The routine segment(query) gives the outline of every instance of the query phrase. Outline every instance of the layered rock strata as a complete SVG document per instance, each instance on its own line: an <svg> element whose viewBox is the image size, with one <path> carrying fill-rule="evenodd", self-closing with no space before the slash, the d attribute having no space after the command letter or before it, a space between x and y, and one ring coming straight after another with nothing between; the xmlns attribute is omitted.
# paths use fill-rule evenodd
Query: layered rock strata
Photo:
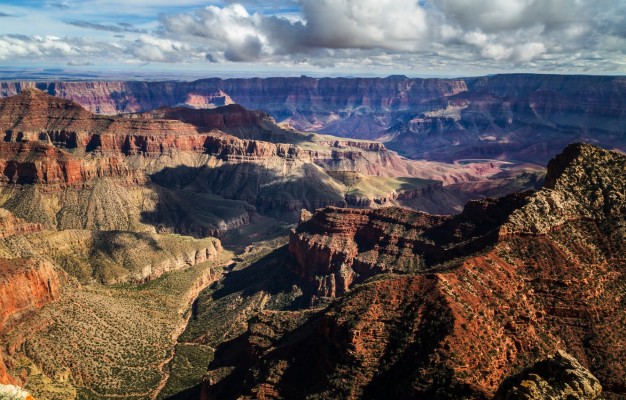
<svg viewBox="0 0 626 400"><path fill-rule="evenodd" d="M9 323L27 312L32 311L58 298L62 291L62 285L65 278L55 268L50 262L43 260L16 258L18 259L0 259L0 332Z"/></svg>
<svg viewBox="0 0 626 400"><path fill-rule="evenodd" d="M36 87L54 95L75 101L94 112L109 114L148 111L165 106L211 107L233 101L251 109L263 109L278 121L302 130L319 131L341 136L385 140L390 148L414 158L446 161L479 158L521 160L543 164L571 141L582 141L624 150L624 114L626 94L623 77L604 76L509 74L465 79L412 79L400 76L381 78L328 78L208 79L191 82L6 82L0 84L0 96L13 96L25 88Z"/></svg>
<svg viewBox="0 0 626 400"><path fill-rule="evenodd" d="M233 391L216 379L217 363L204 384L204 398L285 398L315 396L323 398L492 398L507 377L517 374L551 356L559 348L569 353L597 379L597 383L573 361L560 354L550 363L568 364L565 374L553 382L541 374L524 386L534 393L559 396L558 392L597 397L601 391L608 398L619 398L626 393L625 336L615 328L626 324L623 310L626 243L625 181L622 172L626 167L626 157L591 146L578 144L569 146L549 166L547 187L535 192L470 203L463 214L452 218L397 212L393 219L376 211L343 212L332 209L320 211L301 224L291 237L290 252L297 272L310 282L340 282L336 286L349 291L293 328L271 334L269 343L258 338L263 329L254 319L242 339L252 355L236 373L246 384ZM377 254L393 254L392 263L380 256L370 279L359 285L343 285L332 265L354 265L373 247ZM399 254L422 265L418 270L395 269ZM415 242L427 242L440 252L415 251ZM283 311L278 319L300 319L299 311ZM368 247L362 231L378 232ZM334 294L321 284L313 288L321 295ZM261 320L257 322L267 326L281 326ZM411 240L400 243L407 231ZM383 221L385 229L372 229Z"/></svg>

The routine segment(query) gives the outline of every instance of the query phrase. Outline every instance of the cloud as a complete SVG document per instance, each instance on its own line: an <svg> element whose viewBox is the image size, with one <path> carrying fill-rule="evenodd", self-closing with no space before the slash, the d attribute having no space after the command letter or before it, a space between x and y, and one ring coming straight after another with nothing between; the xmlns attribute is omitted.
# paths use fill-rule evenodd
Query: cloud
<svg viewBox="0 0 626 400"><path fill-rule="evenodd" d="M297 20L257 13L251 14L241 4L235 3L222 7L210 6L197 10L193 13L162 16L160 33L167 37L185 37L212 50L217 50L227 61L253 61L281 55L314 53L320 50L335 49L383 49L397 51L422 49L429 36L426 13L414 0L304 0L302 4L301 19Z"/></svg>
<svg viewBox="0 0 626 400"><path fill-rule="evenodd" d="M4 12L0 12L0 17L14 17L12 16L14 15L10 14Z"/></svg>
<svg viewBox="0 0 626 400"><path fill-rule="evenodd" d="M78 60L69 60L67 63L68 66L91 66L95 64L93 63L88 61Z"/></svg>
<svg viewBox="0 0 626 400"><path fill-rule="evenodd" d="M306 23L303 29L299 30L303 44L309 47L318 48L335 48L368 49L376 48L407 51L418 50L423 46L423 42L428 36L428 24L426 11L413 0L305 0L302 5L302 15Z"/></svg>
<svg viewBox="0 0 626 400"><path fill-rule="evenodd" d="M129 50L138 60L146 62L183 62L190 59L200 59L204 58L204 54L195 53L190 46L180 42L167 39L163 39L148 35L143 35L129 45Z"/></svg>
<svg viewBox="0 0 626 400"><path fill-rule="evenodd" d="M134 28L131 24L125 23L119 23L115 25L108 25L79 20L72 20L63 22L67 24L78 27L97 30L102 31L118 33L124 32L137 33L147 33L147 31L142 29L138 29Z"/></svg>
<svg viewBox="0 0 626 400"><path fill-rule="evenodd" d="M223 55L224 59L232 61L248 61L257 60L271 53L271 49L266 46L268 39L262 27L264 17L259 14L250 15L244 7L238 4L233 4L222 8L214 6L209 6L196 11L192 14L181 14L162 17L162 34L168 37L185 37L190 38L208 49L217 50Z"/></svg>
<svg viewBox="0 0 626 400"><path fill-rule="evenodd" d="M36 58L53 57L65 57L76 56L80 53L76 48L69 43L53 36L43 37L38 36L32 37L23 37L19 35L4 35L0 37L0 59L8 59L16 57L32 57Z"/></svg>
<svg viewBox="0 0 626 400"><path fill-rule="evenodd" d="M48 3L49 6L57 8L61 10L66 10L70 8L70 6L67 2L63 2L59 3L57 2L51 2L53 3Z"/></svg>
<svg viewBox="0 0 626 400"><path fill-rule="evenodd" d="M533 0L435 0L420 2L413 0L300 0L300 12L298 18L286 18L279 15L250 14L244 6L233 1L222 7L209 6L190 13L162 16L159 34L167 38L180 38L210 54L214 60L241 61L307 62L332 64L333 60L312 60L317 57L327 57L336 61L354 51L359 51L366 57L405 52L419 54L437 52L440 58L449 55L451 50L458 51L474 60L495 61L515 66L532 63L547 54L562 51L564 39L570 39L572 49L587 45L581 37L591 29L581 16L582 11L588 11L589 1L580 0L577 7L565 7L569 0L556 0L549 2Z"/></svg>
<svg viewBox="0 0 626 400"><path fill-rule="evenodd" d="M46 3L46 14L54 7L71 11L51 13L59 17L49 24L61 32L56 38L47 31L48 36L0 35L0 58L51 60L64 64L71 60L117 63L256 63L262 67L293 68L336 68L346 70L410 70L447 72L451 70L493 71L520 70L577 72L588 71L626 73L626 2L619 0L255 0L214 0L208 6L193 8L206 3L199 0L182 0L178 2L163 0L87 0L83 2ZM69 30L68 25L91 30L97 40L82 37L82 29ZM132 25L131 16L142 15L141 26ZM29 14L9 7L6 11L21 16ZM97 21L88 10L101 10ZM63 23L63 13L75 18ZM74 37L62 37L68 30Z"/></svg>

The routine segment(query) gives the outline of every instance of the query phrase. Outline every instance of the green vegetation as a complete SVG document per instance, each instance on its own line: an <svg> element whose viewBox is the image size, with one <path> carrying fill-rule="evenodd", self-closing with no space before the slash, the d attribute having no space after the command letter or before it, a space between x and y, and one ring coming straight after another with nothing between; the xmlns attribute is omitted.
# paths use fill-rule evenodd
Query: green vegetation
<svg viewBox="0 0 626 400"><path fill-rule="evenodd" d="M362 176L348 188L347 195L360 196L370 198L376 198L385 197L395 192L396 193L420 189L437 182L436 181L418 178L404 177Z"/></svg>
<svg viewBox="0 0 626 400"><path fill-rule="evenodd" d="M217 260L200 264L195 267L170 273L140 286L135 286L128 284L111 287L96 285L85 286L70 293L68 289L61 300L44 307L29 323L34 328L26 338L17 331L12 332L6 340L10 347L22 343L21 362L13 372L17 375L24 373L29 377L27 387L36 397L54 400L82 398L93 399L116 397L140 399L148 398L162 380L162 365L168 358L174 341L186 323L186 312L197 291L219 276L222 265L233 256L231 252L220 252ZM55 393L50 393L54 385L61 386ZM43 374L38 375L34 365L39 366ZM78 393L72 391L73 386Z"/></svg>
<svg viewBox="0 0 626 400"><path fill-rule="evenodd" d="M46 231L32 234L27 237L15 237L0 241L0 254L28 257L37 256L46 258L63 269L82 283L92 283L96 282L108 284L132 281L137 282L160 275L164 272L194 265L199 261L203 261L208 254L216 255L218 246L215 238L198 239L174 234L158 234L146 232L72 230L71 230L56 232Z"/></svg>
<svg viewBox="0 0 626 400"><path fill-rule="evenodd" d="M169 366L170 371L170 375L166 385L159 394L158 399L164 399L194 387L198 385L201 381L202 376L206 374L209 363L213 360L214 350L211 346L193 343L182 343L176 345L175 355Z"/></svg>

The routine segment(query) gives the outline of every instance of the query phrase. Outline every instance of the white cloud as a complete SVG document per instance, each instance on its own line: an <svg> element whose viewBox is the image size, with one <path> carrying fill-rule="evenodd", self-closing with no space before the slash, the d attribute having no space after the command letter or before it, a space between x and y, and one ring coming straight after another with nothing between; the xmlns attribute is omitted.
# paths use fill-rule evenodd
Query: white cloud
<svg viewBox="0 0 626 400"><path fill-rule="evenodd" d="M194 58L193 50L187 45L180 42L167 39L158 38L148 35L141 35L139 38L130 44L129 49L134 56L141 61L150 62L178 62L185 61L189 58ZM195 55L195 57L203 57L201 56Z"/></svg>
<svg viewBox="0 0 626 400"><path fill-rule="evenodd" d="M31 57L38 58L48 57L59 58L63 58L76 56L80 54L81 50L77 47L57 37L51 36L44 37L38 36L29 37L17 35L4 35L0 37L0 59L4 60L16 57L21 58Z"/></svg>
<svg viewBox="0 0 626 400"><path fill-rule="evenodd" d="M408 51L417 50L423 47L423 42L428 36L428 23L426 11L413 0L304 0L302 7L303 17L306 21L303 43L311 47L338 48L355 48L366 49L377 48Z"/></svg>
<svg viewBox="0 0 626 400"><path fill-rule="evenodd" d="M4 27L22 35L0 35L0 59L56 61L60 63L146 63L218 63L240 62L266 66L370 69L437 69L445 73L449 69L495 70L523 69L574 72L593 70L625 72L626 32L626 2L619 0L271 0L214 0L207 6L182 12L178 7L192 7L207 3L200 0L184 0L176 3L163 0L141 0L118 12L127 15L140 12L149 15L140 19L115 20L112 16L128 0L87 0L58 2L64 7L45 7L44 11L13 8L5 10L12 15L22 15L23 19L10 17ZM45 23L45 12L50 14L49 21ZM158 9L166 13L157 18ZM178 9L173 15L166 10Z"/></svg>

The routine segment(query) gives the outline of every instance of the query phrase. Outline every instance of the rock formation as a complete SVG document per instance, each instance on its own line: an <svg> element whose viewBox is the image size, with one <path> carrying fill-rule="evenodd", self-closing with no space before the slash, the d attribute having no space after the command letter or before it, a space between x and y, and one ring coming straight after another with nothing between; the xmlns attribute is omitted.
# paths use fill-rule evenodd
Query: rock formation
<svg viewBox="0 0 626 400"><path fill-rule="evenodd" d="M58 298L62 290L63 275L58 272L52 264L44 260L24 259L0 259L0 332L11 321L17 319L23 314L40 307Z"/></svg>
<svg viewBox="0 0 626 400"><path fill-rule="evenodd" d="M343 295L311 315L286 310L276 313L277 323L252 319L242 340L249 356L232 374L245 382L241 388L228 387L229 378L218 378L219 363L214 364L203 387L204 398L287 398L299 397L344 398L487 398L493 397L505 379L564 349L594 375L608 398L618 398L626 393L625 338L618 327L625 326L626 316L621 308L626 290L623 278L626 249L626 215L624 205L626 156L588 145L574 144L550 162L546 187L538 191L468 203L463 213L454 217L437 217L395 209L359 211L322 210L304 220L291 236L290 251L292 266L313 288L312 295ZM547 377L532 378L535 389L551 395L565 386L565 392L596 396L601 388L571 360L560 354L554 360L577 374L566 373L558 383L543 384ZM305 320L281 331L279 319ZM278 330L269 335L263 326ZM400 268L404 265L415 265L419 268Z"/></svg>
<svg viewBox="0 0 626 400"><path fill-rule="evenodd" d="M624 77L511 74L474 78L452 79L411 79L400 76L384 78L330 78L206 79L193 82L6 82L0 84L0 96L13 96L25 88L36 87L56 96L74 100L93 112L109 114L148 111L165 106L212 107L233 101L247 108L264 110L278 121L302 130L319 131L341 136L385 140L389 147L411 157L445 161L481 158L520 160L543 164L567 144L577 140L625 150L623 109L626 103Z"/></svg>
<svg viewBox="0 0 626 400"><path fill-rule="evenodd" d="M416 273L425 268L425 262L422 256L433 245L431 240L423 237L424 231L443 222L447 218L396 208L386 208L374 211L349 209L330 208L319 211L309 220L300 224L296 230L292 232L289 248L290 254L294 258L297 272L301 276L315 285L315 293L320 296L329 297L340 296L356 283L361 282L372 276L387 272Z"/></svg>
<svg viewBox="0 0 626 400"><path fill-rule="evenodd" d="M152 209L141 211L143 220L159 227L168 224L159 219L164 214L154 208L172 196L162 194L163 190L191 190L194 196L215 195L228 199L245 201L257 207L262 213L293 220L301 208L313 209L330 205L345 206L351 188L332 176L335 172L355 173L365 177L412 177L421 175L424 169L398 157L379 143L339 139L280 128L268 114L248 111L236 104L209 110L196 110L188 108L162 108L148 113L119 116L105 116L92 114L73 102L50 96L34 88L27 88L18 95L0 101L0 132L4 132L4 141L0 143L0 184L5 187L33 185L36 192L40 185L47 185L37 206L23 197L18 201L14 189L4 196L3 205L21 217L29 219L34 209L39 213L47 213L41 204L61 204L61 208L35 219L49 228L54 224L60 228L93 227L93 224L75 223L68 225L54 215L64 215L63 207L84 208L80 199L82 193L100 190L113 184L117 187L111 193L123 207L136 215L153 201L136 202L138 197L159 197ZM394 204L435 196L442 191L440 183L414 180L400 182L397 189L382 185L381 193L363 194L356 204L388 202ZM177 226L172 231L199 235L216 234L249 220L251 210L232 202L228 220L219 221L220 215L214 215L209 225L196 228ZM109 229L125 229L139 224L136 216L120 215L98 224ZM450 212L462 201L449 195L451 201L440 209ZM206 200L193 202L198 205L206 204ZM113 208L103 205L107 214ZM433 202L424 205L435 207Z"/></svg>
<svg viewBox="0 0 626 400"><path fill-rule="evenodd" d="M561 399L592 400L601 399L602 388L598 380L574 358L560 349L554 356L539 362L519 373L505 380L496 393L494 400L529 400L552 399L557 400Z"/></svg>
<svg viewBox="0 0 626 400"><path fill-rule="evenodd" d="M23 235L36 232L43 230L43 227L39 224L33 223L29 223L20 218L18 218L7 210L0 208L0 240L15 235Z"/></svg>

